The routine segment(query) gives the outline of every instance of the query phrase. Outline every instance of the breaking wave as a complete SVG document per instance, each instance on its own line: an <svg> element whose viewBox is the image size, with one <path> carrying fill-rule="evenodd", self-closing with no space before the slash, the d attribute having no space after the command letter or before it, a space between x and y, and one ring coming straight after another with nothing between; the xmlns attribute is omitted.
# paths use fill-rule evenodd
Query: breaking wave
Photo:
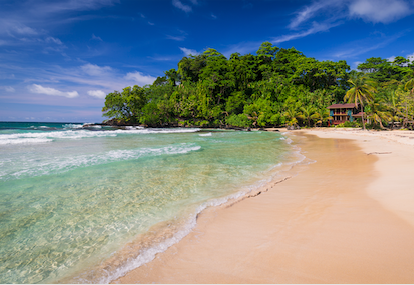
<svg viewBox="0 0 414 285"><path fill-rule="evenodd" d="M137 159L143 157L178 154L184 154L193 151L201 150L201 147L193 143L184 143L179 145L175 145L159 148L143 148L128 150L113 150L101 154L72 156L56 158L56 157L40 159L29 159L25 158L24 161L7 160L0 163L4 171L0 171L0 180L17 179L24 177L29 177L61 173L81 167L103 164L112 162ZM17 164L20 165L19 169L13 169L13 165Z"/></svg>
<svg viewBox="0 0 414 285"><path fill-rule="evenodd" d="M100 131L78 130L57 131L43 132L16 133L14 134L0 134L0 145L11 144L23 144L44 143L51 142L58 139L77 139L97 137L115 137L121 134L133 134L137 135L152 134L184 133L198 132L201 129L191 128L186 129L182 128L178 129L144 129L138 128L140 129L115 130L109 131ZM77 127L71 126L72 129Z"/></svg>

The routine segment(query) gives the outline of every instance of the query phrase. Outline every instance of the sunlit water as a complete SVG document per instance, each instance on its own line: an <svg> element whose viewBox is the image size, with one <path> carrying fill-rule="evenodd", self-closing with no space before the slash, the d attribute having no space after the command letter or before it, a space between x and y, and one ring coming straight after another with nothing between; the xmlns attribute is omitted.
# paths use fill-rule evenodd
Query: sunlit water
<svg viewBox="0 0 414 285"><path fill-rule="evenodd" d="M117 130L101 128L84 129L81 124L13 123L0 123L0 283L109 282L128 271L153 259L156 253L163 251L186 235L195 224L195 215L209 205L216 205L249 191L267 179L270 173L283 163L292 163L300 159L288 140L278 133L260 132L246 132L188 129L137 129ZM154 233L152 242L139 243L145 236L151 239L150 228L154 231L154 226L159 225L158 232L166 235L161 238Z"/></svg>

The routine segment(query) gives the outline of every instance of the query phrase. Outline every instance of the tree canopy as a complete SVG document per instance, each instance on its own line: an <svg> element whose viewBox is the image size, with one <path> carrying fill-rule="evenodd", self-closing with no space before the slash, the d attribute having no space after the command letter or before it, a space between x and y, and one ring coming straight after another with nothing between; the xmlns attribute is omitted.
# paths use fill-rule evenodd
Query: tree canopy
<svg viewBox="0 0 414 285"><path fill-rule="evenodd" d="M177 68L165 71L165 76L158 77L152 85L127 87L121 92L115 91L106 96L105 105L102 110L104 116L127 123L142 124L153 126L182 125L217 127L221 126L252 127L291 125L323 125L331 118L325 109L330 105L350 100L365 104L368 117L385 124L390 120L406 122L413 116L414 64L402 57L396 57L392 62L378 57L369 58L358 66L358 70L351 70L346 61L321 61L307 56L294 48L286 49L277 47L268 42L263 42L255 54L245 54L233 53L227 58L216 50L209 48L200 54L183 57L178 63ZM367 90L368 86L376 86L375 92ZM361 97L364 93L367 97Z"/></svg>

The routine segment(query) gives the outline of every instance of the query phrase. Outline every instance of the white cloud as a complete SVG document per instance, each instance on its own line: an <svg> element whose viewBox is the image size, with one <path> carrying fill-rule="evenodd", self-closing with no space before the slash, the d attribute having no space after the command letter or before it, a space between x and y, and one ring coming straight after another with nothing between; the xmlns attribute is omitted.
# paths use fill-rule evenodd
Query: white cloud
<svg viewBox="0 0 414 285"><path fill-rule="evenodd" d="M394 61L396 57L394 56L392 56L386 59L390 62L393 62Z"/></svg>
<svg viewBox="0 0 414 285"><path fill-rule="evenodd" d="M315 2L311 5L306 7L297 13L297 15L290 24L289 27L291 29L295 29L300 25L308 20L312 18L321 10L331 5L333 5L339 1L318 1L320 2Z"/></svg>
<svg viewBox="0 0 414 285"><path fill-rule="evenodd" d="M147 57L153 60L160 61L167 61L176 60L176 58L172 57L167 57L169 56L163 57L164 56L149 57L149 56Z"/></svg>
<svg viewBox="0 0 414 285"><path fill-rule="evenodd" d="M148 84L152 84L155 80L157 78L148 75L144 75L140 72L137 71L128 73L127 74L125 77L126 80L130 80L134 81L134 84L137 84L141 86Z"/></svg>
<svg viewBox="0 0 414 285"><path fill-rule="evenodd" d="M364 62L360 61L355 61L355 63L354 61L352 65L354 68L352 69L357 69L358 65L362 64Z"/></svg>
<svg viewBox="0 0 414 285"><path fill-rule="evenodd" d="M46 37L46 42L49 43L54 43L60 45L62 45L62 42L57 38L52 37L48 37L47 39Z"/></svg>
<svg viewBox="0 0 414 285"><path fill-rule="evenodd" d="M148 21L148 24L151 25L156 25L153 23Z"/></svg>
<svg viewBox="0 0 414 285"><path fill-rule="evenodd" d="M366 53L370 51L385 47L402 36L403 32L390 37L382 38L380 40L376 39L368 38L362 41L351 42L344 46L342 51L339 51L332 55L333 56L338 58L342 58L353 57Z"/></svg>
<svg viewBox="0 0 414 285"><path fill-rule="evenodd" d="M98 98L103 99L106 97L106 93L101 90L90 90L86 92L88 93L87 94L94 97Z"/></svg>
<svg viewBox="0 0 414 285"><path fill-rule="evenodd" d="M169 39L177 41L181 41L185 40L186 36L185 35L179 36L175 36L167 35L167 39Z"/></svg>
<svg viewBox="0 0 414 285"><path fill-rule="evenodd" d="M408 15L413 12L408 3L402 0L355 0L350 3L349 8L349 12L350 16L358 17L371 22L376 23L380 22L383 23L387 23L395 21Z"/></svg>
<svg viewBox="0 0 414 285"><path fill-rule="evenodd" d="M213 19L217 19L217 16L213 14L211 14L211 16Z"/></svg>
<svg viewBox="0 0 414 285"><path fill-rule="evenodd" d="M297 29L300 25L317 16L320 16L321 13L329 13L334 14L333 18L344 18L348 17L361 18L366 21L377 23L379 22L384 23L388 23L404 17L414 12L412 8L406 0L335 0L325 1L319 0L321 1L316 1L300 10L292 21L289 26L290 29Z"/></svg>
<svg viewBox="0 0 414 285"><path fill-rule="evenodd" d="M75 1L57 2L57 1L49 3L42 5L36 2L36 7L39 12L43 14L48 13L57 13L69 11L93 10L98 9L104 6L111 6L120 1L116 0L87 0L79 1L73 0Z"/></svg>
<svg viewBox="0 0 414 285"><path fill-rule="evenodd" d="M243 42L238 44L228 46L227 49L222 52L223 55L228 58L234 53L239 53L243 55L243 54L256 52L260 46L262 42Z"/></svg>
<svg viewBox="0 0 414 285"><path fill-rule="evenodd" d="M337 20L355 18L360 18L366 21L376 23L387 23L395 21L413 13L412 5L406 0L334 0L326 1L324 0L314 1L314 3L299 10L288 26L289 29L295 30L308 29L296 34L278 37L276 42L286 41L306 36L322 30L327 30L331 27L341 24ZM320 24L314 25L310 29L302 27L315 17L322 17L326 18Z"/></svg>
<svg viewBox="0 0 414 285"><path fill-rule="evenodd" d="M187 56L192 55L197 55L199 54L196 50L184 48L183 47L179 47L182 52Z"/></svg>
<svg viewBox="0 0 414 285"><path fill-rule="evenodd" d="M188 5L183 4L180 0L172 0L172 2L173 6L174 6L179 9L187 13L192 11L192 8ZM193 3L194 5L194 2Z"/></svg>
<svg viewBox="0 0 414 285"><path fill-rule="evenodd" d="M411 61L409 62L413 62L414 60L414 53L410 54L409 54L405 57L409 60Z"/></svg>
<svg viewBox="0 0 414 285"><path fill-rule="evenodd" d="M9 86L0 86L0 89L2 89L8 92L15 92L15 89L13 87Z"/></svg>
<svg viewBox="0 0 414 285"><path fill-rule="evenodd" d="M74 98L80 95L75 91L67 92L63 92L53 88L45 87L35 84L30 85L32 86L28 86L29 91L33 93L49 95L54 96L61 96L69 98Z"/></svg>
<svg viewBox="0 0 414 285"><path fill-rule="evenodd" d="M87 74L93 76L100 76L106 74L112 70L112 68L108 66L101 67L97 65L88 63L82 66L81 65L81 70Z"/></svg>
<svg viewBox="0 0 414 285"><path fill-rule="evenodd" d="M91 40L93 40L104 41L98 36L94 36L96 35L92 34Z"/></svg>
<svg viewBox="0 0 414 285"><path fill-rule="evenodd" d="M37 35L38 33L35 29L31 28L20 23L14 22L15 23L10 22L8 23L7 23L9 31L11 31L20 35Z"/></svg>
<svg viewBox="0 0 414 285"><path fill-rule="evenodd" d="M321 24L314 22L312 27L310 29L300 32L288 35L284 35L277 37L273 38L271 42L275 44L292 40L304 37L313 34L320 32L326 31L335 26L339 25L339 23L323 23Z"/></svg>

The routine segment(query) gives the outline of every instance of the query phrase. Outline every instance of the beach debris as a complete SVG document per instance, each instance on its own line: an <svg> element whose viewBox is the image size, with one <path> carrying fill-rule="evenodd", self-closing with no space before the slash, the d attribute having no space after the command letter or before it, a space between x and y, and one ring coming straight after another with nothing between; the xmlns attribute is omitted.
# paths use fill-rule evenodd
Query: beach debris
<svg viewBox="0 0 414 285"><path fill-rule="evenodd" d="M263 190L256 192L250 194L240 198L225 205L225 208L227 208L231 207L236 204L244 200L244 199L251 198L255 197L259 195L263 192L263 193L268 191L269 189L274 187L277 184L285 181L291 178L292 178L292 176L288 176L274 182L269 186Z"/></svg>
<svg viewBox="0 0 414 285"><path fill-rule="evenodd" d="M367 153L367 155L376 154L390 154L393 152L370 152L372 153Z"/></svg>

